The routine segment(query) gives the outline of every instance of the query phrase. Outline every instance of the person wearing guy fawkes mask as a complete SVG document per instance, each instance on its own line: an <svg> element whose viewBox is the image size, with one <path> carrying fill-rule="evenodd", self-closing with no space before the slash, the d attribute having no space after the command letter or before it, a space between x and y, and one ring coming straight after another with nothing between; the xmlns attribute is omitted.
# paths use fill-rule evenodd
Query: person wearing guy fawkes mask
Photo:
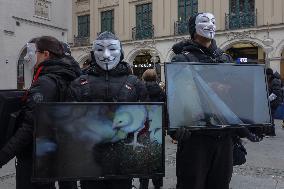
<svg viewBox="0 0 284 189"><path fill-rule="evenodd" d="M85 74L71 83L70 90L70 100L76 101L95 102L130 102L145 101L147 97L147 90L145 86L136 76L132 75L132 71L128 63L123 61L123 54L120 41L115 35L109 32L102 32L93 43L93 47L92 51L93 55L93 62L89 68L85 70ZM132 187L132 178L127 179L110 179L95 181L81 181L81 189L114 189L118 188L129 189Z"/></svg>
<svg viewBox="0 0 284 189"><path fill-rule="evenodd" d="M176 172L177 176L177 188L180 189L229 189L229 185L231 178L233 169L232 154L232 136L234 135L234 131L228 130L190 131L185 128L180 128L175 132L170 134L173 138L178 140L177 161L177 168ZM215 63L221 63L232 62L231 57L218 48L214 39L216 27L215 24L216 21L214 15L210 13L200 13L190 18L189 23L189 32L191 36L190 40L183 41L174 45L172 49L177 55L173 57L172 62L192 62Z"/></svg>

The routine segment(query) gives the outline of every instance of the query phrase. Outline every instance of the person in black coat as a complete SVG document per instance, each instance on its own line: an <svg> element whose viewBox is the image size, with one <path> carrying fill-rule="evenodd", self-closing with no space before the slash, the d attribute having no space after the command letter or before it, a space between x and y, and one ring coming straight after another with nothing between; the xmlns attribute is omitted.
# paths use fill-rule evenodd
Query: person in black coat
<svg viewBox="0 0 284 189"><path fill-rule="evenodd" d="M278 106L281 104L283 96L282 98L281 81L280 76L281 75L276 72L274 74L273 71L271 68L267 68L266 71L267 80L268 86L268 93L269 97L268 98L270 102L270 108L272 116L272 118ZM273 120L273 125L271 128L271 129L267 134L267 135L272 136L276 136L275 130L274 119Z"/></svg>
<svg viewBox="0 0 284 189"><path fill-rule="evenodd" d="M164 92L157 82L157 74L155 70L153 69L148 69L143 73L142 78L142 79L145 83L148 93L149 97L149 101L154 102L164 102L165 100L165 94ZM158 189L162 187L163 185L163 178L152 178L153 186L154 184L155 189ZM148 189L149 181L149 179L143 179L141 178L139 179L140 183L140 189Z"/></svg>
<svg viewBox="0 0 284 189"><path fill-rule="evenodd" d="M23 110L23 119L22 123L14 135L0 151L0 168L16 156L17 157L16 174L16 189L51 189L55 188L54 183L31 182L32 166L33 136L36 104L40 102L49 102L60 101L62 96L62 92L58 85L60 83L62 86L78 77L81 73L79 65L74 60L64 56L63 52L63 48L60 42L53 37L48 36L44 36L34 40L28 44L28 67L33 68L34 70L34 75L32 83L25 97L25 104Z"/></svg>
<svg viewBox="0 0 284 189"><path fill-rule="evenodd" d="M132 102L147 101L147 90L144 84L136 76L132 75L132 71L130 65L123 61L123 54L120 41L115 35L109 32L102 32L93 43L93 62L89 68L85 70L85 74L71 83L69 97L70 95L70 100L88 102ZM93 159L101 165L105 165L103 172L107 175L109 170L105 168L107 166L114 169L119 167L118 171L122 173L126 170L131 163L130 159L128 164L122 164L126 167L122 168L118 162L122 156L117 156L114 154L125 154L127 158L131 158L131 155L116 149L123 149L121 144L118 142L116 143L104 143L100 145L95 145L93 149L94 153L101 154L112 151L113 156L109 157L96 155ZM117 189L116 188L131 189L132 185L132 178L125 178L123 179L102 179L95 181L87 180L81 181L81 188L84 189ZM117 158L117 161L110 161L117 165L109 165L108 158ZM115 144L117 148L112 148Z"/></svg>
<svg viewBox="0 0 284 189"><path fill-rule="evenodd" d="M273 71L271 68L267 68L266 71L266 73L268 85L269 98L271 111L272 115L274 114L278 106L281 104L282 100L282 96L281 83L280 74L276 73L278 72L273 73Z"/></svg>
<svg viewBox="0 0 284 189"><path fill-rule="evenodd" d="M176 172L177 176L177 189L210 189L214 188L223 189L229 189L229 184L231 179L233 168L233 148L232 138L235 134L233 130L227 129L200 131L190 131L184 128L180 128L174 133L169 134L174 138L177 138L178 142L177 159L177 168ZM232 58L217 47L214 37L216 28L215 23L215 17L210 13L200 13L189 19L189 32L191 36L191 40L183 41L173 46L173 50L177 55L173 57L172 62L190 62L213 63L221 63L232 62Z"/></svg>

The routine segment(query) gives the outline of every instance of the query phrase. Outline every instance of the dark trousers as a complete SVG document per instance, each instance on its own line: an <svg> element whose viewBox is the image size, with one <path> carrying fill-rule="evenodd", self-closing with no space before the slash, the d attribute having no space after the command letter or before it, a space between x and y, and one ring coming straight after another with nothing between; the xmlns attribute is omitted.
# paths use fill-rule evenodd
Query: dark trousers
<svg viewBox="0 0 284 189"><path fill-rule="evenodd" d="M231 178L233 169L232 156L233 149L232 148L232 139L230 135L219 137L212 136L196 135L192 134L190 138L184 141L179 141L178 145L177 156L177 189L229 189L229 185Z"/></svg>
<svg viewBox="0 0 284 189"><path fill-rule="evenodd" d="M131 189L132 187L132 179L111 179L113 180L109 180L91 181L81 181L81 189L118 189L116 188L123 189Z"/></svg>
<svg viewBox="0 0 284 189"><path fill-rule="evenodd" d="M16 189L55 189L55 185L52 181L52 183L42 182L31 182L32 168L32 158L27 157L23 157L19 158L18 156L16 166Z"/></svg>
<svg viewBox="0 0 284 189"><path fill-rule="evenodd" d="M155 188L159 188L163 186L163 177L159 178L152 178L152 181ZM140 185L139 189L148 189L149 181L149 179L140 178L139 180L140 184Z"/></svg>

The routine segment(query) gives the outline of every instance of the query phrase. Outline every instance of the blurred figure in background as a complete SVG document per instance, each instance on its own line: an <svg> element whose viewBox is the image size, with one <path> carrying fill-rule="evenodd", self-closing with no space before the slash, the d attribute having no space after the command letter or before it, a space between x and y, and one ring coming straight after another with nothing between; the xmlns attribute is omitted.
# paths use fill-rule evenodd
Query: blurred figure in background
<svg viewBox="0 0 284 189"><path fill-rule="evenodd" d="M267 67L266 72L268 87L268 93L269 97L268 98L270 102L270 108L272 116L273 117L276 110L279 105L281 104L282 100L281 82L280 78L280 74L277 72L274 73L272 69ZM272 136L276 136L275 130L274 119L273 122L273 129L266 135Z"/></svg>
<svg viewBox="0 0 284 189"><path fill-rule="evenodd" d="M142 78L143 82L144 80L148 93L150 102L164 102L165 100L165 94L163 90L160 86L157 81L158 77L156 72L155 69L148 69L143 73ZM160 189L163 185L163 179L162 177L158 177L156 178L152 178L153 186L154 184L155 189ZM149 181L149 179L141 178L139 179L140 183L140 189L148 189Z"/></svg>

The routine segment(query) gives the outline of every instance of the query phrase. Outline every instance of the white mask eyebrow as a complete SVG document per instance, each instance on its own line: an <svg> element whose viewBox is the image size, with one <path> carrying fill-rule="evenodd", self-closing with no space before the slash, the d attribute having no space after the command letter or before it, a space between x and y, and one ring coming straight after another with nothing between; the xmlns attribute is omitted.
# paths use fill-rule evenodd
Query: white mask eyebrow
<svg viewBox="0 0 284 189"><path fill-rule="evenodd" d="M216 21L215 16L210 13L206 13L208 14L202 14L197 16L195 23L196 24L201 23L212 22L214 25Z"/></svg>

